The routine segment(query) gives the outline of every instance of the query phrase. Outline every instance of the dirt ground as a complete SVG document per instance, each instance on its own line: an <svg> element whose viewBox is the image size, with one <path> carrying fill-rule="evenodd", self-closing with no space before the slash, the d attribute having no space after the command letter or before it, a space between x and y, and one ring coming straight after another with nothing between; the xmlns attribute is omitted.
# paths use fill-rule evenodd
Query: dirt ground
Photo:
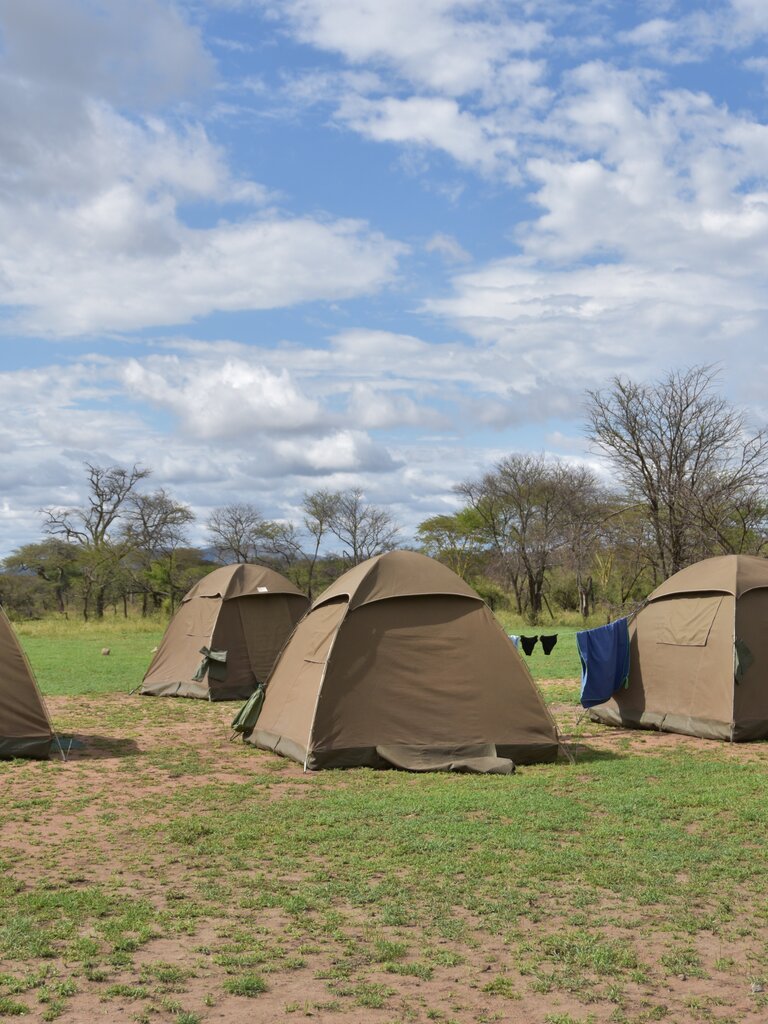
<svg viewBox="0 0 768 1024"><path fill-rule="evenodd" d="M321 938L312 944L290 932L290 921L281 909L259 909L258 925L265 941L279 943L284 960L295 966L267 974L268 989L252 998L225 992L226 971L215 959L247 911L233 909L218 916L202 916L191 933L153 939L140 945L124 968L109 966L109 977L92 980L78 972L76 993L63 1000L57 1012L28 992L14 998L29 1011L22 1018L34 1024L57 1017L65 1024L122 1020L268 1024L303 1019L332 1024L343 1020L387 1024L433 1020L463 1024L497 1021L563 1024L666 1020L681 1024L704 1020L756 1024L768 1021L768 1008L756 1004L750 965L756 951L754 934L698 935L695 943L707 977L671 976L649 982L623 980L621 998L612 1001L604 986L594 1002L561 989L537 992L511 954L503 936L489 935L467 914L461 963L435 966L430 978L385 972L381 963L365 965L367 992L389 992L381 1005L361 1005L339 996L326 976L338 957L338 946ZM133 698L116 695L104 697L52 697L48 702L55 722L85 722L72 733L79 742L57 769L31 762L0 776L0 789L18 804L27 792L31 801L46 799L51 813L29 815L21 825L0 835L0 858L11 864L11 876L29 890L45 878L49 886L64 883L74 888L100 883L128 896L138 894L159 909L167 907L170 894L184 894L193 867L181 858L171 864L163 857L135 862L130 819L138 799L160 796L171 784L176 794L201 785L200 763L207 782L234 784L250 781L254 755L227 741L231 705L208 707L206 715L180 713L171 719L121 720L120 708ZM679 736L607 729L578 721L579 709L562 705L554 709L578 765L581 751L618 749L640 755L664 748L712 749L708 742ZM321 777L303 774L299 765L265 754L258 767L271 773L268 799L288 802L309 797ZM151 1000L130 992L146 970L159 963L177 968L185 975L155 989ZM408 961L418 962L421 940L434 950L440 943L401 926L391 928L392 941L408 939ZM169 747L199 759L197 773L184 775L163 759ZM366 922L359 911L346 907L346 942L365 934ZM766 757L762 750L746 745L724 748L724 756L738 760ZM54 976L72 976L72 965L54 957L44 962ZM604 933L619 939L630 936L637 925L628 919L623 926L608 925ZM620 908L607 898L604 906L591 908L596 915L615 919ZM128 774L125 759L142 754L142 771ZM20 974L19 962L0 961L0 974ZM519 929L535 934L542 926L541 921L521 919ZM663 937L658 937L658 950L643 948L645 961L664 954ZM717 969L725 960L745 966L739 971ZM107 986L126 992L104 998ZM457 943L440 939L448 955ZM40 962L29 963L20 970L40 968ZM140 825L153 825L151 812ZM162 813L156 812L155 824L162 825Z"/></svg>

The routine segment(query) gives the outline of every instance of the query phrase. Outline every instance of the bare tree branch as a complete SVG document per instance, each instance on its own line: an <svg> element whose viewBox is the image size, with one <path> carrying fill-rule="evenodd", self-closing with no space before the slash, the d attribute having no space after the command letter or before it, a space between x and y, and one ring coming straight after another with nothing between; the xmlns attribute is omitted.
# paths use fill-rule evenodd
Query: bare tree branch
<svg viewBox="0 0 768 1024"><path fill-rule="evenodd" d="M768 479L768 435L764 430L749 434L743 415L715 392L716 374L712 367L704 366L671 373L655 384L640 384L615 376L606 389L589 391L587 409L588 437L610 460L631 499L643 502L653 534L656 555L663 578L707 554L762 549L766 539L766 483Z"/></svg>

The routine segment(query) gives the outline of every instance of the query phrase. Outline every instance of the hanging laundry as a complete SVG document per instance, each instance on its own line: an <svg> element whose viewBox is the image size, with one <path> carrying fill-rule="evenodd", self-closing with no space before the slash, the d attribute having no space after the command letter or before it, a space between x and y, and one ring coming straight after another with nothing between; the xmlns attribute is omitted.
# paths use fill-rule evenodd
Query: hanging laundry
<svg viewBox="0 0 768 1024"><path fill-rule="evenodd" d="M555 635L541 635L539 639L545 655L549 656L552 650L557 643L558 635L554 634Z"/></svg>
<svg viewBox="0 0 768 1024"><path fill-rule="evenodd" d="M526 656L530 656L538 640L538 635L530 636L520 635L520 643Z"/></svg>
<svg viewBox="0 0 768 1024"><path fill-rule="evenodd" d="M604 626L576 633L576 640L582 666L581 705L588 708L608 701L617 690L628 683L630 660L630 649L627 617L623 618Z"/></svg>
<svg viewBox="0 0 768 1024"><path fill-rule="evenodd" d="M519 648L520 636L512 634L508 634L509 639L510 639L516 648Z"/></svg>

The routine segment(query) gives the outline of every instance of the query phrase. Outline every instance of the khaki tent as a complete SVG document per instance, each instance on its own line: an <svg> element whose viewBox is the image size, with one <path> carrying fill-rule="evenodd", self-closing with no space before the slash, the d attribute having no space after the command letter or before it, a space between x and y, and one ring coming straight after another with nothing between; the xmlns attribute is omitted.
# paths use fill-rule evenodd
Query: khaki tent
<svg viewBox="0 0 768 1024"><path fill-rule="evenodd" d="M248 742L296 759L310 769L367 765L374 767L392 765L417 770L511 771L513 762L554 760L559 749L556 727L517 651L478 594L447 567L419 553L400 551L377 556L351 569L318 598L285 647L268 682L263 709Z"/></svg>
<svg viewBox="0 0 768 1024"><path fill-rule="evenodd" d="M26 657L4 612L0 608L0 758L22 757L45 758L49 756L54 734L44 701Z"/></svg>
<svg viewBox="0 0 768 1024"><path fill-rule="evenodd" d="M265 681L283 645L308 606L308 599L299 589L278 573L258 565L238 564L220 568L207 575L188 592L171 622L142 683L141 694L194 697L212 700L235 700L249 697L258 683Z"/></svg>
<svg viewBox="0 0 768 1024"><path fill-rule="evenodd" d="M768 560L754 556L730 555L704 560L678 572L655 590L630 625L630 668L628 688L619 690L609 702L591 709L592 717L607 724L652 728L708 738L742 741L768 738Z"/></svg>

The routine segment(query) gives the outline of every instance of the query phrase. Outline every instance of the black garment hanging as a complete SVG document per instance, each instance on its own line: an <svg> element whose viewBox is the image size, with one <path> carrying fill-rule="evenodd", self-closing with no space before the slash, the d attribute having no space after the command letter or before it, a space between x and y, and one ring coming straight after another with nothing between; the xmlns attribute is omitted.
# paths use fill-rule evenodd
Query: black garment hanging
<svg viewBox="0 0 768 1024"><path fill-rule="evenodd" d="M520 644L522 647L526 656L530 656L538 640L538 635L530 636L520 635Z"/></svg>
<svg viewBox="0 0 768 1024"><path fill-rule="evenodd" d="M545 655L549 656L552 650L556 644L558 639L558 634L552 635L543 635L539 637L543 650Z"/></svg>

